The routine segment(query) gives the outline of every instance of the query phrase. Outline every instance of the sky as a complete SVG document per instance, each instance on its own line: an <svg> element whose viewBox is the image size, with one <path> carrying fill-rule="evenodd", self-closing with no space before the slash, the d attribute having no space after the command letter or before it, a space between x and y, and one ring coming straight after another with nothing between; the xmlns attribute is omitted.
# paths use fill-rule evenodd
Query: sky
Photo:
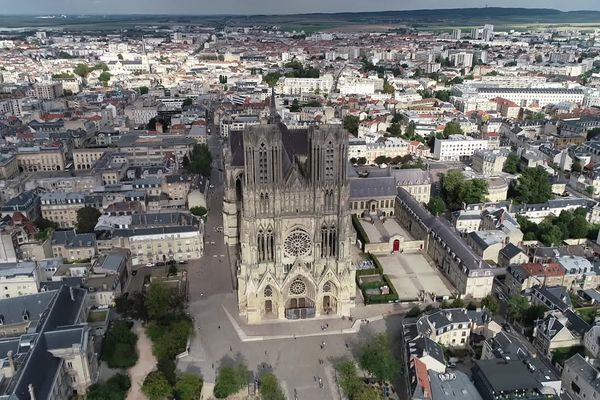
<svg viewBox="0 0 600 400"><path fill-rule="evenodd" d="M282 14L318 12L407 10L414 9L439 8L480 7L491 6L543 8L553 8L565 11L574 10L600 10L600 0L594 0L463 0L291 0L0 0L0 14L32 14L36 15L55 14L193 14Z"/></svg>

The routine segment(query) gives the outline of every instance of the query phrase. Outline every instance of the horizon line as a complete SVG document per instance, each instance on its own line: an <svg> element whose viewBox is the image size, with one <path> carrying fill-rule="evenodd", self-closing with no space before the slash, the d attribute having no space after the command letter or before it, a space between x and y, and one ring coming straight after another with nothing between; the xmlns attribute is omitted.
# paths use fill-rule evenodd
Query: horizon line
<svg viewBox="0 0 600 400"><path fill-rule="evenodd" d="M321 14L325 15L342 14L367 14L391 12L437 11L446 10L479 10L484 9L529 10L543 10L556 11L562 13L591 12L600 12L600 10L587 9L569 10L568 11L555 8L533 7L524 7L483 6L481 7L463 7L441 8L420 8L412 9L382 10L342 11L297 12L291 13L252 13L246 14L224 13L209 13L205 14L185 13L180 14L174 13L132 13L125 12L113 14L92 12L72 14L59 12L49 13L25 13L5 14L0 17L56 17L64 16L68 17L103 16L107 17L114 16L127 16L186 17L225 16L245 17L258 16L282 16L305 15L312 15Z"/></svg>

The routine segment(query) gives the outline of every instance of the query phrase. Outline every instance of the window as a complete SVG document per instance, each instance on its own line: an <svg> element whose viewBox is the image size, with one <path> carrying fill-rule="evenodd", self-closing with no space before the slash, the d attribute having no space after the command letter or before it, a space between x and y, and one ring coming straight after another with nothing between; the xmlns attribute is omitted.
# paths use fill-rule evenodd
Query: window
<svg viewBox="0 0 600 400"><path fill-rule="evenodd" d="M67 367L70 369L74 368L73 367L73 366L72 362L68 361L70 362L67 362Z"/></svg>

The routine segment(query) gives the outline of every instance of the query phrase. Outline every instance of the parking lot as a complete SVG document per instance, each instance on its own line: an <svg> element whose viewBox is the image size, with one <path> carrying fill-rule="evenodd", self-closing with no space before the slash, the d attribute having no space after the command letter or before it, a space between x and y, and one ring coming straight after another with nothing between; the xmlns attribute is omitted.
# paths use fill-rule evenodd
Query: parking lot
<svg viewBox="0 0 600 400"><path fill-rule="evenodd" d="M401 301L414 300L418 298L419 293L423 290L428 293L434 292L436 296L449 296L456 291L443 275L436 268L432 266L422 254L405 254L398 253L382 256L376 256L382 266L385 274L387 274L397 291Z"/></svg>

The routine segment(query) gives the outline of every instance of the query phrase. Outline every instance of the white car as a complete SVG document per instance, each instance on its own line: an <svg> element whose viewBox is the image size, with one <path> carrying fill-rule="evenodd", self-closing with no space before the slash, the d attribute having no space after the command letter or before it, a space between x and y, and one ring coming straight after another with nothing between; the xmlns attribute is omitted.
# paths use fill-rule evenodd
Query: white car
<svg viewBox="0 0 600 400"><path fill-rule="evenodd" d="M146 264L146 267L154 267L155 265L156 264L150 262Z"/></svg>
<svg viewBox="0 0 600 400"><path fill-rule="evenodd" d="M209 188L211 188L211 189L215 187L212 183L210 186L209 184Z"/></svg>

